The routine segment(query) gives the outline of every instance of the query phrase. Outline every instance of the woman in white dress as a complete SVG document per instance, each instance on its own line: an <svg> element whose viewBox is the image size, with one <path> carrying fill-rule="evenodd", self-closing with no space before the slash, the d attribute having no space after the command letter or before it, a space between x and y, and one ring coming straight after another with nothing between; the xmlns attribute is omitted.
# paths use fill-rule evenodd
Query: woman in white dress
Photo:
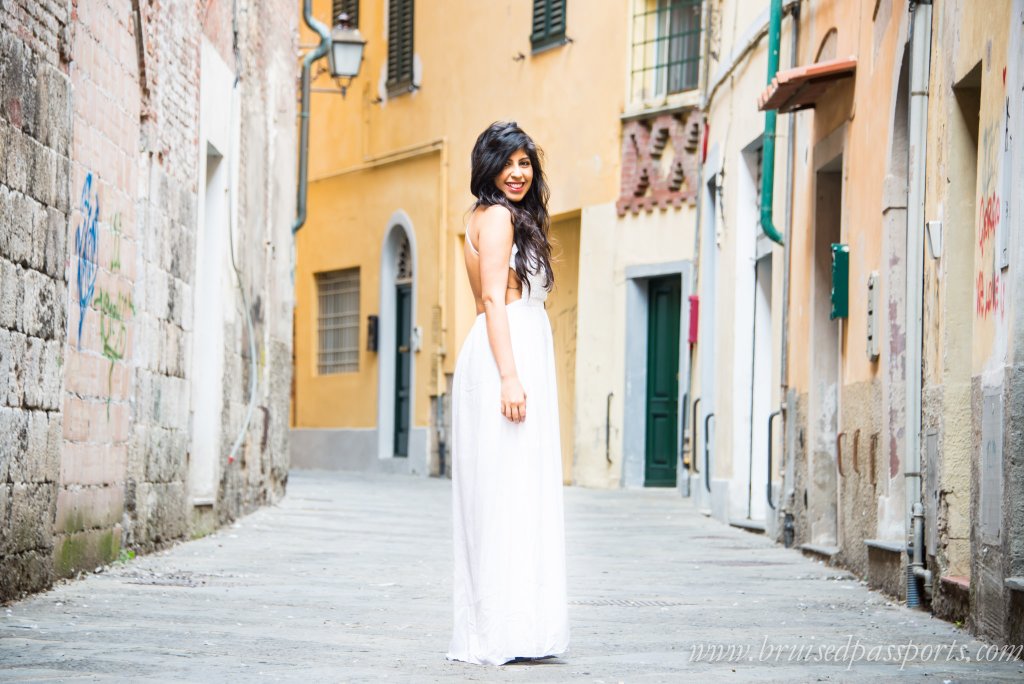
<svg viewBox="0 0 1024 684"><path fill-rule="evenodd" d="M471 190L476 199L466 230L465 259L478 315L459 353L453 383L453 451L454 628L447 658L471 663L498 665L517 659L538 659L561 654L567 649L569 637L567 607L561 459L557 394L552 335L544 303L553 283L547 206L548 194L537 146L514 122L496 122L480 135L473 149Z"/></svg>

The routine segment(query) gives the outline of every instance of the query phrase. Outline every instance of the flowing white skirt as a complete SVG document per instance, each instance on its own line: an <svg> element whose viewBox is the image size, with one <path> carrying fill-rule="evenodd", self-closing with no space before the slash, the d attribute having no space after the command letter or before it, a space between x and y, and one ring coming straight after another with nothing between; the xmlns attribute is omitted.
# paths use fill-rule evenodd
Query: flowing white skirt
<svg viewBox="0 0 1024 684"><path fill-rule="evenodd" d="M454 628L447 658L472 663L498 665L519 657L536 658L564 653L569 641L566 583L562 475L556 379L551 326L542 302L520 300L507 306L515 365L526 394L526 420L519 424L511 423L500 413L500 377L488 340L485 316L479 314L460 352L453 381L453 429L452 452L454 569Z"/></svg>

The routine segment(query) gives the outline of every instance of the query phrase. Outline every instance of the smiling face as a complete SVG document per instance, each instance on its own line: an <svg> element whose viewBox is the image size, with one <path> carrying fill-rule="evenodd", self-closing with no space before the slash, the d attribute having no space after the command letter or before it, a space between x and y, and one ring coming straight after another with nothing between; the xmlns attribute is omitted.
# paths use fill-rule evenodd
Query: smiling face
<svg viewBox="0 0 1024 684"><path fill-rule="evenodd" d="M533 177L533 168L531 160L525 150L519 149L506 160L504 167L495 179L495 183L498 188L510 201L515 202L521 201L526 195L532 183Z"/></svg>

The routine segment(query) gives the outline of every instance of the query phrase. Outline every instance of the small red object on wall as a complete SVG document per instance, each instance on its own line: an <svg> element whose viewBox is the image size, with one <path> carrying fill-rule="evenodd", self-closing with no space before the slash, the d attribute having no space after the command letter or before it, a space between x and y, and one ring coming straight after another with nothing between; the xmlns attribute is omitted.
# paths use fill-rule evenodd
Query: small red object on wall
<svg viewBox="0 0 1024 684"><path fill-rule="evenodd" d="M693 346L697 342L699 314L699 295L690 295L689 298L690 307L689 312L689 330L688 339L689 345Z"/></svg>

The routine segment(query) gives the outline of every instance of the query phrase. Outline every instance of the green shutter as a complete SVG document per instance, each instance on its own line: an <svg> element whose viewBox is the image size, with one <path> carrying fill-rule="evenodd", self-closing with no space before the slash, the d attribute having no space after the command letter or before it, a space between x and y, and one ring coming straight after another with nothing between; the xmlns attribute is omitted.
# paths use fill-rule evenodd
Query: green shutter
<svg viewBox="0 0 1024 684"><path fill-rule="evenodd" d="M550 46L563 44L565 40L566 16L566 0L533 0L533 16L531 38L532 47L536 51Z"/></svg>
<svg viewBox="0 0 1024 684"><path fill-rule="evenodd" d="M387 86L390 94L397 95L408 91L413 84L413 56L414 0L390 0L389 7L388 75Z"/></svg>
<svg viewBox="0 0 1024 684"><path fill-rule="evenodd" d="M330 24L332 26L336 23L337 17L342 13L347 14L353 27L358 28L359 24L359 0L332 0L332 12Z"/></svg>

